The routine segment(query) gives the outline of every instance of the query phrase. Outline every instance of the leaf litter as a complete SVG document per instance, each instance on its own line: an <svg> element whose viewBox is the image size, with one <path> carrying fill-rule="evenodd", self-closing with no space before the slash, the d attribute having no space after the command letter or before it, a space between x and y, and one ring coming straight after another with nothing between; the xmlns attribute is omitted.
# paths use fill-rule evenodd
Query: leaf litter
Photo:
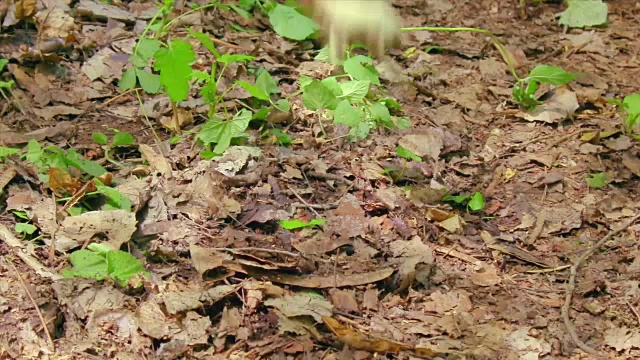
<svg viewBox="0 0 640 360"><path fill-rule="evenodd" d="M381 82L364 61L346 65L364 77L336 89L329 80L339 68L316 59L306 38L315 25L290 26L300 14L280 4L267 16L243 17L242 1L231 12L214 7L175 18L174 29L206 30L222 55L246 57L230 64L218 81L223 94L214 107L197 97L177 101L181 91L164 94L124 92L114 85L123 78L140 34L157 9L146 3L112 4L83 0L77 3L18 1L0 5L3 32L0 59L11 59L0 81L13 80L10 102L0 101L0 146L28 149L24 156L0 156L2 214L0 220L1 358L104 358L373 358L374 354L400 358L491 358L562 359L584 355L585 347L572 341L567 321L587 348L620 360L640 356L638 327L640 254L637 250L639 226L625 223L638 212L637 182L640 171L636 138L620 131L622 122L632 116L633 107L621 115L606 99L623 98L635 90L636 60L638 28L631 9L611 2L607 27L561 31L552 15L566 9L552 3L526 3L527 19L519 19L517 4L394 1L407 27L428 24L486 27L505 41L519 73L546 62L582 75L568 85L536 89L545 101L532 110L518 107L510 98L513 84L501 54L471 33L410 32L402 52L392 51L393 62L378 64ZM356 124L346 110L341 121L318 123L330 113L310 109L340 106L332 91L338 92L344 107L366 96L366 87L380 84L412 122L411 129L388 132ZM563 11L559 24L583 26L601 22L605 6L594 0L594 19L582 5ZM96 146L93 133L113 134L113 129L134 135L135 146ZM146 62L132 72L145 91L176 79L152 73ZM255 127L260 100L270 102L273 88L289 98L264 118L267 128ZM203 46L192 54L199 70L209 71L212 58ZM295 83L309 80L322 97L297 96ZM622 230L588 258L580 258L611 230ZM472 211L467 199L479 191L488 205L480 212ZM350 143L347 125L369 133L365 138ZM80 173L105 181L103 169L116 181L103 188ZM259 67L265 68L273 81L258 89ZM229 110L231 119L201 120L221 109ZM419 158L411 160L397 156L398 145ZM32 235L17 231L19 223L37 227ZM204 151L193 143L198 139L214 145ZM70 214L80 204L96 210ZM283 228L282 220L308 225ZM73 265L74 278L62 277ZM449 193L461 202L445 201ZM170 64L175 52L162 60ZM570 289L572 302L563 301Z"/></svg>

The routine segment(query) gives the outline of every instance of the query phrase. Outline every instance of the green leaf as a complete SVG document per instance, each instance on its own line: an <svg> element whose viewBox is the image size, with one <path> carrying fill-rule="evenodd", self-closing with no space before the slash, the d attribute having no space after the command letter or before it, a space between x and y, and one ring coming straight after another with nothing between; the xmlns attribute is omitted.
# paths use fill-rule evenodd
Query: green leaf
<svg viewBox="0 0 640 360"><path fill-rule="evenodd" d="M607 22L608 10L608 5L601 0L568 0L568 8L560 14L559 23L566 26L577 28L602 25Z"/></svg>
<svg viewBox="0 0 640 360"><path fill-rule="evenodd" d="M411 127L411 122L409 118L405 117L399 117L395 118L396 127L399 129L403 130L408 129Z"/></svg>
<svg viewBox="0 0 640 360"><path fill-rule="evenodd" d="M310 19L301 14L293 8L278 3L269 13L269 19L276 33L283 37L298 41L307 39L307 38L315 33L318 28L316 24Z"/></svg>
<svg viewBox="0 0 640 360"><path fill-rule="evenodd" d="M8 65L9 61L8 59L0 58L0 73L3 70L7 63Z"/></svg>
<svg viewBox="0 0 640 360"><path fill-rule="evenodd" d="M304 228L311 227L319 225L326 223L326 219L314 219L308 222L296 219L291 220L282 220L278 222L284 229L289 230L299 229Z"/></svg>
<svg viewBox="0 0 640 360"><path fill-rule="evenodd" d="M160 48L161 48L162 44L160 41L152 38L142 37L138 42L135 55L133 59L134 66L138 68L143 68L147 66L149 61Z"/></svg>
<svg viewBox="0 0 640 360"><path fill-rule="evenodd" d="M399 145L396 149L396 154L399 156L408 160L411 160L419 162L423 159L409 150Z"/></svg>
<svg viewBox="0 0 640 360"><path fill-rule="evenodd" d="M340 84L335 76L331 77L329 77L322 80L321 79L321 83L331 90L331 91L336 97L344 95L343 94L342 89L340 85Z"/></svg>
<svg viewBox="0 0 640 360"><path fill-rule="evenodd" d="M95 162L88 160L83 157L73 149L69 149L64 159L66 165L74 167L81 170L90 175L95 177L99 177L107 172L101 165Z"/></svg>
<svg viewBox="0 0 640 360"><path fill-rule="evenodd" d="M261 100L268 101L269 101L270 98L268 94L267 94L261 89L245 81L236 81L236 84L240 86L247 91L254 97Z"/></svg>
<svg viewBox="0 0 640 360"><path fill-rule="evenodd" d="M116 251L110 251L106 254L107 270L109 277L123 285L125 285L129 279L139 273L144 273L145 271L144 267L138 258L129 253L118 250Z"/></svg>
<svg viewBox="0 0 640 360"><path fill-rule="evenodd" d="M362 121L363 116L362 112L357 110L346 99L339 103L339 104L334 112L334 123L339 124L344 124L350 127L350 128L355 127Z"/></svg>
<svg viewBox="0 0 640 360"><path fill-rule="evenodd" d="M325 46L325 47L322 48L314 58L314 60L326 62L329 62L330 56L330 52L329 48Z"/></svg>
<svg viewBox="0 0 640 360"><path fill-rule="evenodd" d="M156 60L154 64L154 69L160 72L160 83L165 86L167 94L172 101L177 102L183 101L187 98L189 91L189 82L192 70L191 65L195 60L195 55L190 44L183 40L179 39L174 39L168 48L162 48L155 53Z"/></svg>
<svg viewBox="0 0 640 360"><path fill-rule="evenodd" d="M539 82L542 83L547 83L551 84L555 86L559 86L567 83L571 81L581 74L567 72L559 67L547 65L537 65L531 72L526 80ZM526 92L530 94L530 90Z"/></svg>
<svg viewBox="0 0 640 360"><path fill-rule="evenodd" d="M130 133L126 132L116 132L113 138L112 145L113 146L115 147L120 146L126 146L131 145L135 142L134 138Z"/></svg>
<svg viewBox="0 0 640 360"><path fill-rule="evenodd" d="M124 91L135 88L136 84L136 68L134 67L129 67L123 74L119 82L119 90Z"/></svg>
<svg viewBox="0 0 640 360"><path fill-rule="evenodd" d="M101 132L97 132L92 134L92 138L94 142L100 145L107 145L108 141L108 139L107 135Z"/></svg>
<svg viewBox="0 0 640 360"><path fill-rule="evenodd" d="M377 102L370 105L370 112L372 117L374 121L387 127L390 128L396 127L392 119L388 109L384 104Z"/></svg>
<svg viewBox="0 0 640 360"><path fill-rule="evenodd" d="M201 151L200 153L200 157L204 160L210 160L216 156L216 155L214 152L210 151Z"/></svg>
<svg viewBox="0 0 640 360"><path fill-rule="evenodd" d="M150 94L156 94L160 92L161 88L161 78L159 75L151 73L152 72L142 69L136 69L135 73L140 84L144 91Z"/></svg>
<svg viewBox="0 0 640 360"><path fill-rule="evenodd" d="M226 53L228 54L224 54L217 58L217 62L225 64L244 62L252 61L254 58L253 56L240 54L232 54Z"/></svg>
<svg viewBox="0 0 640 360"><path fill-rule="evenodd" d="M29 221L27 220L31 220L30 219L28 215L25 211L11 210L12 213L16 216L20 218Z"/></svg>
<svg viewBox="0 0 640 360"><path fill-rule="evenodd" d="M246 10L241 8L238 6L234 4L229 4L227 5L242 17L242 18L247 19L247 20L251 18L251 14Z"/></svg>
<svg viewBox="0 0 640 360"><path fill-rule="evenodd" d="M466 202L470 199L469 195L460 194L462 195L454 195L446 194L442 199L443 201L448 202L453 202L458 204L462 204Z"/></svg>
<svg viewBox="0 0 640 360"><path fill-rule="evenodd" d="M117 190L108 186L104 185L101 181L96 178L94 181L97 190L100 194L104 195L107 199L105 206L105 210L111 210L118 209L124 210L131 211L132 205L131 200L125 195L121 193Z"/></svg>
<svg viewBox="0 0 640 360"><path fill-rule="evenodd" d="M11 147L0 146L0 160L2 160L7 157L18 153L20 152L20 149L10 148Z"/></svg>
<svg viewBox="0 0 640 360"><path fill-rule="evenodd" d="M377 71L373 65L373 60L368 57L359 55L348 58L343 65L344 71L356 80L368 81L371 83L379 86L380 84L379 76Z"/></svg>
<svg viewBox="0 0 640 360"><path fill-rule="evenodd" d="M242 135L247 128L252 117L252 113L245 109L243 109L235 115L233 119L222 121L217 119L211 120L203 125L203 127L196 137L206 145L215 143L216 145L213 151L216 154L222 154L229 146L233 138Z"/></svg>
<svg viewBox="0 0 640 360"><path fill-rule="evenodd" d="M254 7L256 4L256 0L239 0L239 7L247 11L251 11Z"/></svg>
<svg viewBox="0 0 640 360"><path fill-rule="evenodd" d="M290 104L288 100L286 99L279 99L274 105L276 109L280 110L278 111L286 112L290 111Z"/></svg>
<svg viewBox="0 0 640 360"><path fill-rule="evenodd" d="M217 58L221 56L220 55L215 46L214 42L212 41L210 36L201 32L192 31L191 27L188 31L190 35L200 41L201 44L212 54Z"/></svg>
<svg viewBox="0 0 640 360"><path fill-rule="evenodd" d="M271 135L275 137L276 141L276 143L283 146L290 145L292 142L291 137L286 133L279 129L271 129L271 130L266 131L264 136L268 136Z"/></svg>
<svg viewBox="0 0 640 360"><path fill-rule="evenodd" d="M309 85L313 82L314 79L308 76L304 75L300 75L298 79L298 81L300 85L300 89L303 90Z"/></svg>
<svg viewBox="0 0 640 360"><path fill-rule="evenodd" d="M108 273L107 268L107 263L105 257L90 250L82 249L71 253L69 260L72 265L72 269L68 269L64 271L63 276L67 278L75 277L92 278L100 281L106 278Z"/></svg>
<svg viewBox="0 0 640 360"><path fill-rule="evenodd" d="M600 189L604 187L607 183L608 181L608 177L606 173L604 172L599 172L601 173L591 174L587 177L586 181L589 187L596 189Z"/></svg>
<svg viewBox="0 0 640 360"><path fill-rule="evenodd" d="M478 211L483 209L485 205L484 195L480 192L476 192L471 198L468 203L468 207L473 211Z"/></svg>
<svg viewBox="0 0 640 360"><path fill-rule="evenodd" d="M262 90L267 94L276 94L280 93L277 82L273 79L269 72L261 68L258 73L258 77L256 79L255 86Z"/></svg>
<svg viewBox="0 0 640 360"><path fill-rule="evenodd" d="M636 93L625 96L622 105L629 115L633 116L637 116L640 112L640 94Z"/></svg>
<svg viewBox="0 0 640 360"><path fill-rule="evenodd" d="M362 101L369 91L370 81L366 80L353 80L341 84L341 88L343 93L342 97L346 98L348 100L353 104Z"/></svg>
<svg viewBox="0 0 640 360"><path fill-rule="evenodd" d="M35 226L31 224L27 223L16 223L15 226L15 232L20 233L28 235L32 235L38 228Z"/></svg>
<svg viewBox="0 0 640 360"><path fill-rule="evenodd" d="M337 100L335 96L330 89L314 78L310 83L303 88L302 101L307 109L315 111L321 109L335 109L335 105Z"/></svg>
<svg viewBox="0 0 640 360"><path fill-rule="evenodd" d="M402 111L402 107L395 99L389 98L382 98L378 100L379 102L384 104L389 110L392 110L398 112Z"/></svg>

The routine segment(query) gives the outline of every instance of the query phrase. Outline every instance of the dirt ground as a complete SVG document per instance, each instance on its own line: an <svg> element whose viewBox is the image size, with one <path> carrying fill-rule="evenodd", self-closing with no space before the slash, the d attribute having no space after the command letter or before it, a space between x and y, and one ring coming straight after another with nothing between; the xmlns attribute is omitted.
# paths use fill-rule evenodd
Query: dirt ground
<svg viewBox="0 0 640 360"><path fill-rule="evenodd" d="M52 191L23 157L0 163L0 210L0 359L394 359L640 359L640 225L631 221L639 212L640 147L632 137L620 132L622 119L619 109L606 101L640 91L640 2L609 1L608 26L586 30L561 28L555 16L566 7L560 1L527 3L525 20L520 17L519 1L393 0L405 27L429 26L474 27L490 30L511 51L521 77L541 63L584 74L555 93L575 94L580 107L567 116L531 116L511 100L512 78L500 54L485 35L471 33L406 32L403 47L389 53L409 81L383 81L383 89L402 106L402 114L411 119L411 129L396 131L375 130L364 140L349 142L344 128L327 123L321 129L318 114L304 109L299 96L293 97L290 118L266 126L285 130L294 141L289 147L278 147L261 138L258 127L250 128L247 146L260 151L247 155L240 171L232 176L221 175L220 161L203 160L193 134L207 117L195 100L180 105L194 117L184 128L183 142L170 144L173 133L162 125L172 113L165 96L121 92L117 84L126 63L126 51L140 34L138 23L87 17L68 9L79 32L66 45L40 43L42 34L26 20L1 30L0 57L11 60L0 81L15 80L11 102L0 99L0 145L22 149L30 139L75 151L108 167L115 181L127 182L136 214L132 224L95 225L98 230L66 251L54 251L56 233L69 218L59 217L64 200L54 207ZM244 19L231 10L207 9L188 25L214 35L219 51L249 54L276 79L284 94L294 94L300 74L325 77L332 69L313 59L312 41L290 42L272 32L265 15ZM141 260L149 274L140 290L126 289L110 280L60 279L72 251L91 242L112 239L131 225L132 234L118 244ZM94 132L112 133L110 129L130 132L137 142L113 154L124 167L115 168L92 138ZM439 201L439 187L456 194L482 192L487 204L478 213ZM25 211L42 236L30 242L15 235L16 211ZM428 155L407 164L395 155L396 145L412 141ZM278 220L326 218L324 225L289 232L278 225ZM151 2L120 4L124 16L148 21ZM169 171L148 171L159 144L149 126L158 134ZM588 175L605 172L610 182L598 190L587 185ZM406 167L404 178L394 181L380 173L389 167ZM225 100L229 111L238 111L246 96L232 94ZM224 79L250 75L240 66ZM199 66L208 71L207 58L198 56ZM172 36L184 36L186 28L176 27ZM233 31L234 23L255 32ZM140 103L144 104L150 123L140 113ZM572 265L582 261L573 280ZM434 45L444 50L423 52Z"/></svg>

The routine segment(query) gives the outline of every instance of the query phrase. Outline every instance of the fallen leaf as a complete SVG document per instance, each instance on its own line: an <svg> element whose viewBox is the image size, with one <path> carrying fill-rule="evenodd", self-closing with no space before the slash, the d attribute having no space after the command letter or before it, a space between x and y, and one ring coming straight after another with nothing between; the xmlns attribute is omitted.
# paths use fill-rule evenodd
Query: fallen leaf
<svg viewBox="0 0 640 360"><path fill-rule="evenodd" d="M313 317L318 322L322 322L322 318L325 316L331 316L333 308L330 302L329 302L320 295L314 293L298 292L300 293L288 294L281 298L268 299L264 302L265 306L269 306L278 309L281 313L290 318L305 315Z"/></svg>

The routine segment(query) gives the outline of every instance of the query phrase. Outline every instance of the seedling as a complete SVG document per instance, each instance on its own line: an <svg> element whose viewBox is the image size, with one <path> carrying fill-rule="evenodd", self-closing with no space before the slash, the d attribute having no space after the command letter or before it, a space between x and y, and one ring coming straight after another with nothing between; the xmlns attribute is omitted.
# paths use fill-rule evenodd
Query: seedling
<svg viewBox="0 0 640 360"><path fill-rule="evenodd" d="M547 83L556 86L561 86L571 81L581 74L567 72L559 67L547 65L539 65L532 69L527 78L518 79L512 90L512 95L515 101L523 107L531 109L543 103L536 98L535 94L540 83Z"/></svg>
<svg viewBox="0 0 640 360"><path fill-rule="evenodd" d="M446 202L451 202L460 205L466 205L467 209L474 211L479 211L485 208L485 200L483 195L481 192L477 192L472 195L465 194L457 195L452 195L448 194L444 196L442 200Z"/></svg>
<svg viewBox="0 0 640 360"><path fill-rule="evenodd" d="M632 136L637 139L640 138L636 135L633 134L633 128L637 122L640 117L640 94L636 93L625 96L623 101L616 99L612 99L608 101L619 106L623 114L623 126L625 133Z"/></svg>
<svg viewBox="0 0 640 360"><path fill-rule="evenodd" d="M15 228L16 233L22 234L24 238L25 238L34 234L38 229L37 227L32 224L28 223L16 223L14 227L16 227Z"/></svg>
<svg viewBox="0 0 640 360"><path fill-rule="evenodd" d="M13 79L8 81L0 81L0 95L8 102L10 101L9 97L11 96L11 89L14 83ZM0 72L1 74L4 68L4 67L8 64L9 60L1 58L0 59Z"/></svg>
<svg viewBox="0 0 640 360"><path fill-rule="evenodd" d="M20 152L20 149L13 148L2 146L0 146L0 162L4 162L3 161L10 156L17 154Z"/></svg>
<svg viewBox="0 0 640 360"><path fill-rule="evenodd" d="M113 129L115 133L110 144L108 141L108 138L106 134L99 132L92 134L92 138L96 143L105 147L105 159L111 163L121 168L124 167L123 165L112 158L112 153L117 147L128 146L133 144L135 140L131 134L127 132L121 132L117 130Z"/></svg>
<svg viewBox="0 0 640 360"><path fill-rule="evenodd" d="M72 253L69 258L72 268L64 270L63 275L66 278L78 277L87 278L91 278L100 281L104 280L108 278L118 283L123 286L131 286L135 287L140 284L131 284L129 280L133 280L136 275L148 275L139 259L132 255L126 252L118 250L111 250L108 246L96 243L88 244L87 249L78 250Z"/></svg>
<svg viewBox="0 0 640 360"><path fill-rule="evenodd" d="M396 180L401 179L405 172L408 161L415 161L419 162L423 159L409 150L399 145L396 149L396 154L400 157L404 159L401 170L399 172L394 168L386 169L381 173L391 176L392 181Z"/></svg>

